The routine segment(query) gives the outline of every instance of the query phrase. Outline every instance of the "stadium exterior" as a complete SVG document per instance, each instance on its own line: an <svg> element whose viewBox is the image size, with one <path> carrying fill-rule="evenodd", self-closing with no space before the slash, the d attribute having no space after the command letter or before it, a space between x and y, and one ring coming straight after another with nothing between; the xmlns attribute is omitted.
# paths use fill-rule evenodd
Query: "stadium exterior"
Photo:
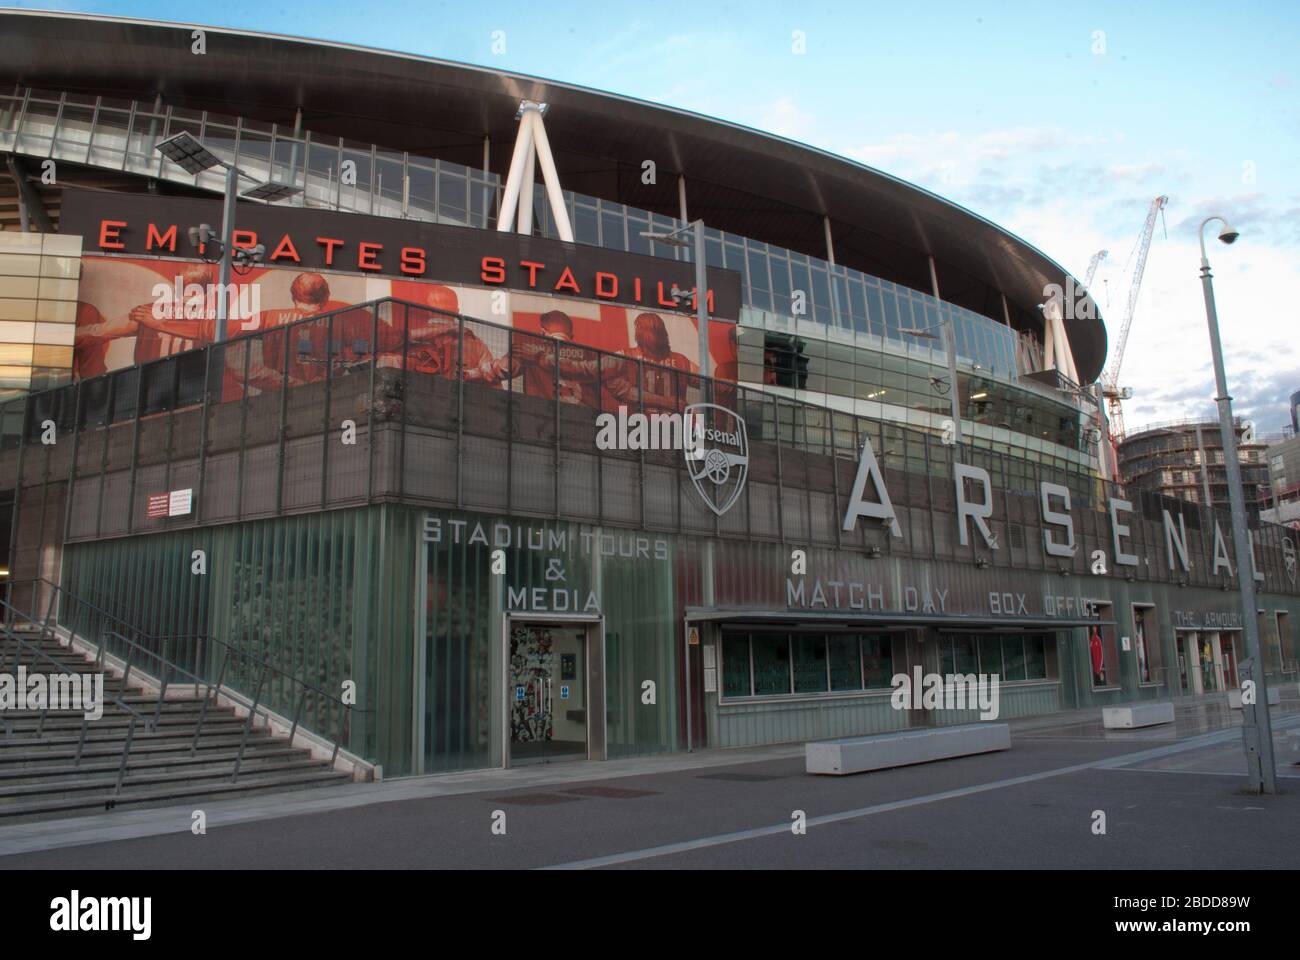
<svg viewBox="0 0 1300 960"><path fill-rule="evenodd" d="M653 104L500 71L326 43L191 26L23 11L0 13L0 136L13 212L0 239L0 333L7 354L0 492L10 504L9 597L94 638L117 616L171 657L210 671L201 637L238 645L324 690L357 690L344 745L388 775L792 741L972 719L974 711L894 710L889 681L911 671L998 674L1002 717L1210 693L1235 685L1243 645L1227 512L1122 488L1104 479L1089 390L1105 363L1106 331L1089 298L1067 293L1068 319L1041 304L1078 283L1048 257L986 220L893 177L784 139ZM288 201L238 203L236 243L265 246L266 260L234 277L227 328L216 330L211 253L187 242L188 228L221 222L220 172L185 173L154 147L184 131L255 179L299 188ZM1270 679L1295 679L1300 601L1293 532L1263 524L1254 533L1264 655ZM655 240L698 218L706 224L709 378L702 378L691 249ZM523 174L518 223L508 208L523 103L546 103L539 178ZM297 710L286 690L248 675L233 679L289 717ZM337 719L323 699L292 718L325 735ZM942 344L955 339L955 383Z"/></svg>

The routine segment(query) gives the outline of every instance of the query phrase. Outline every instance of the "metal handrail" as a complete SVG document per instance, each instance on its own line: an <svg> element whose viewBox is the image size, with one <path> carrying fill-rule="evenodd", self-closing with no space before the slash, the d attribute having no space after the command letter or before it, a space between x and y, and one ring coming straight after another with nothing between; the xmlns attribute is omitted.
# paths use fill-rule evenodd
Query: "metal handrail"
<svg viewBox="0 0 1300 960"><path fill-rule="evenodd" d="M119 796L123 785L137 722L143 722L150 733L156 729L156 720L150 720L115 694L105 692L104 698L127 713L130 717L126 742L124 746L113 793L114 797ZM12 672L16 673L20 650L27 649L40 659L48 661L63 673L80 673L70 666L21 638L9 626L1 626L0 631L13 643ZM46 626L5 600L0 600L6 615L6 624L14 614L36 626L42 627L42 639L46 636ZM74 766L80 766L84 750L89 719L83 712ZM37 735L42 736L50 707L48 697L37 727ZM12 733L12 727L6 722L6 740ZM97 668L102 673L102 664L97 664Z"/></svg>
<svg viewBox="0 0 1300 960"><path fill-rule="evenodd" d="M99 643L88 637L81 638L98 649L96 661L101 666L107 646L104 640L111 637L125 646L128 652L123 679L125 685L133 666L132 657L136 651L161 664L158 671L159 693L153 724L158 722L171 676L178 673L187 676L194 684L197 697L199 685L206 685L200 716L191 745L190 756L195 756L210 704L219 698L231 660L244 660L260 668L258 684L241 737L240 746L233 764L231 783L237 781L250 734L261 705L269 729L273 712L260 703L268 672L280 675L298 688L289 736L291 745L300 724L302 711L309 693L331 700L340 707L339 730L332 740L331 769L336 761L353 712L367 713L372 711L359 708L274 665L268 660L208 634L183 634L151 635L44 577L6 583L7 593L11 599L14 586L31 585L35 599L35 587L43 585L51 589L44 624L3 600L5 606L41 627L44 635L50 630L56 598L62 597L91 610L125 627L132 633L152 643L153 649L116 630L103 630ZM170 659L165 654L167 642L187 639L205 643L215 643L225 649L216 684ZM207 650L201 654L196 650L195 662L207 662Z"/></svg>

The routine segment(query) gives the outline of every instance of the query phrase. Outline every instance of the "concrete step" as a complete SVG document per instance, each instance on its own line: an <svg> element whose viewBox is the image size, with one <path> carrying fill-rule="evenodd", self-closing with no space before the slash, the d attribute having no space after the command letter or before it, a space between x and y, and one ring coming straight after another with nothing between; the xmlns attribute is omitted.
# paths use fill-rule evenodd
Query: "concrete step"
<svg viewBox="0 0 1300 960"><path fill-rule="evenodd" d="M35 763L12 769L0 769L0 789L9 785L38 784L52 785L73 780L85 780L97 777L116 777L120 767L120 754L109 759L84 760L79 766L61 759L56 763ZM127 765L127 778L145 774L174 774L196 778L209 774L230 775L239 750L224 749L219 751L199 751L195 757L175 756L142 759L132 754ZM267 765L311 758L307 750L269 743L246 749L241 764L241 774L255 772Z"/></svg>
<svg viewBox="0 0 1300 960"><path fill-rule="evenodd" d="M163 702L160 713L165 717L186 716L198 718L202 711L202 701L184 700L168 700ZM131 708L151 719L158 709L157 699L143 696L132 696L120 698ZM1 716L13 723L39 720L43 711L39 709L5 710ZM46 715L47 727L54 720L72 720L79 726L83 716L83 709L71 710L50 710ZM102 705L103 718L111 716L119 718L129 718L130 714L121 705L107 700ZM208 720L223 714L233 716L233 708L222 706L210 705L207 714Z"/></svg>
<svg viewBox="0 0 1300 960"><path fill-rule="evenodd" d="M0 741L0 758L7 749L19 746L29 749L34 744L56 747L61 746L70 746L74 748L80 739L78 726L71 730L54 733L48 730L41 736L36 736L33 732L21 737L16 736ZM196 728L194 724L163 728L154 733L147 732L142 724L137 723L136 735L133 739L133 747L157 742L188 743L193 740ZM242 733L245 721L232 719L211 724L205 722L199 739L206 739L209 735L231 737L237 742ZM125 727L117 731L100 732L93 723L88 730L85 742L86 746L117 745L119 749L125 742L128 733ZM254 728L248 731L248 738L269 736L265 728Z"/></svg>
<svg viewBox="0 0 1300 960"><path fill-rule="evenodd" d="M112 792L117 782L116 771L93 776L49 781L0 784L0 812L9 802L26 802L38 799L60 799L90 793ZM160 788L180 784L200 784L230 780L233 772L233 763L204 769L169 772L147 769L124 777L121 796L156 787ZM261 762L256 769L257 775L276 774L282 775L303 772L321 772L329 769L329 761L313 760L308 755ZM245 775L241 765L241 778Z"/></svg>
<svg viewBox="0 0 1300 960"><path fill-rule="evenodd" d="M114 798L109 790L99 794L0 805L0 825L88 814L108 809L143 808L226 799L265 792L285 792L341 785L351 781L349 774L328 771L292 775L275 774L242 776L236 783L212 784L173 784Z"/></svg>
<svg viewBox="0 0 1300 960"><path fill-rule="evenodd" d="M10 737L15 738L41 730L45 736L58 736L66 734L81 735L82 714L52 713L45 719L44 727L40 726L40 712L34 716L10 721ZM135 737L168 735L186 728L192 733L199 724L199 713L163 713L151 735L145 724L153 719L153 711L149 710L135 720ZM123 712L110 713L106 709L104 715L87 726L87 736L102 740L111 736L125 736L131 725L131 714ZM213 715L210 711L203 721L203 730L213 727L241 726L248 720L235 717L234 712Z"/></svg>
<svg viewBox="0 0 1300 960"><path fill-rule="evenodd" d="M69 744L47 745L37 740L15 742L9 750L0 750L0 770L20 767L30 763L53 762L74 762L76 757L76 739ZM192 736L188 738L167 738L150 741L137 740L132 744L131 757L188 757L194 745ZM97 743L88 740L82 751L82 763L95 759L108 758L120 759L123 743L119 741ZM232 749L237 751L242 737L237 735L205 736L199 738L197 754ZM285 738L273 738L264 729L250 732L246 742L246 751L251 751L269 744L287 745Z"/></svg>
<svg viewBox="0 0 1300 960"><path fill-rule="evenodd" d="M158 693L140 682L152 676L148 662L132 669L129 683L104 672L103 688L106 699L100 719L84 723L83 711L10 710L0 714L0 823L14 823L118 809L204 801L270 791L298 790L352 782L352 774L335 772L328 760L315 760L310 751L293 747L285 736L274 736L264 727L247 728L248 718L237 716L232 707L205 701L203 688L179 679L169 685L169 697L159 706ZM27 674L97 673L95 659L33 629L19 630L25 646L0 633L0 672L16 672L21 666ZM135 725L121 793L114 796L122 755L134 715ZM238 782L229 782L242 744L243 754ZM147 730L157 713L157 728Z"/></svg>

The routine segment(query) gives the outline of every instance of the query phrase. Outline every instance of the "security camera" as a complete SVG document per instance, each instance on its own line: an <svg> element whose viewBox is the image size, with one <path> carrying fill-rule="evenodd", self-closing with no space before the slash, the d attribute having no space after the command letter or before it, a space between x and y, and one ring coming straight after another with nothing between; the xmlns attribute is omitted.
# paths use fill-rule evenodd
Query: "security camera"
<svg viewBox="0 0 1300 960"><path fill-rule="evenodd" d="M198 247L200 243L200 229L197 227L189 227L187 230L187 234L190 244L195 247Z"/></svg>
<svg viewBox="0 0 1300 960"><path fill-rule="evenodd" d="M1238 231L1225 222L1223 227L1218 236L1219 240L1225 244L1230 245L1236 241L1240 235Z"/></svg>

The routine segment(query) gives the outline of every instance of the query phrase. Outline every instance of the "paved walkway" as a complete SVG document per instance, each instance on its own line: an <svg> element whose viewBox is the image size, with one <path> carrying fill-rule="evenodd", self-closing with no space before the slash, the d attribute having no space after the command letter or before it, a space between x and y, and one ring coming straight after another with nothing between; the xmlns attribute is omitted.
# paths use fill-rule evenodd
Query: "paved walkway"
<svg viewBox="0 0 1300 960"><path fill-rule="evenodd" d="M371 825L407 815L402 811L465 811L464 800L510 805L545 805L587 797L617 798L661 793L668 782L690 793L713 785L705 804L726 810L733 802L738 813L750 800L761 796L765 781L783 781L787 791L836 808L816 817L816 824L838 823L1098 771L1214 775L1213 780L1245 773L1240 740L1240 714L1209 698L1178 704L1175 724L1135 731L1103 731L1097 708L1012 720L1012 751L849 778L811 778L802 773L803 744L671 754L598 763L573 762L438 775L285 794L259 796L202 804L210 829L228 836L263 822L292 819L310 838L314 821L329 822L345 836L360 836L357 823ZM99 844L95 858L109 864L117 843L157 838L166 844L188 842L193 804L183 806L107 813L86 817L0 827L0 857L19 855L4 867L21 867L33 853L43 865L58 862L37 852ZM676 855L788 831L788 823L773 824L770 818L743 831L725 830L676 842L689 846L651 845L629 853L624 828L611 819L609 843L615 850L582 860L542 857L536 865L601 866ZM1272 710L1279 776L1295 780L1300 771L1300 699L1293 694ZM892 785L881 802L844 805L853 798L880 800L883 785ZM68 849L66 861L76 863L79 855Z"/></svg>

